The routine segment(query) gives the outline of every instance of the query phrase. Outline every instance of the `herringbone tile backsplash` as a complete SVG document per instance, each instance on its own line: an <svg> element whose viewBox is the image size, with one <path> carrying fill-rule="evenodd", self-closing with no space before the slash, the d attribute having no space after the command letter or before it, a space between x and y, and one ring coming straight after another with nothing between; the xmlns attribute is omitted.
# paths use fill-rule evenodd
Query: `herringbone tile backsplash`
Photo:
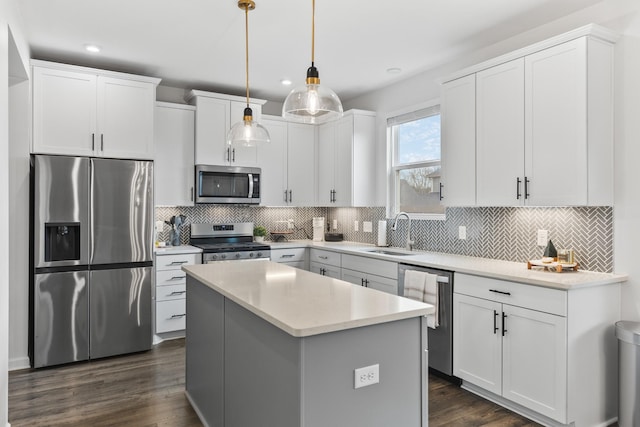
<svg viewBox="0 0 640 427"><path fill-rule="evenodd" d="M609 207L527 208L479 208L446 208L446 220L412 220L412 232L416 249L520 262L541 257L544 249L536 245L537 229L549 230L549 237L557 248L569 248L574 250L575 256L582 269L603 272L613 272L613 209ZM198 205L194 207L158 207L155 212L157 220L167 220L173 215L184 214L188 219L182 229L181 243L188 244L190 233L190 222L231 222L250 221L258 225L263 225L269 230L277 230L280 225L277 221L293 219L296 229L289 239L303 239L312 234L312 217L325 217L328 221L337 220L339 232L344 233L345 240L375 244L379 220L385 220L385 208L277 208L230 206ZM408 220L400 219L397 231L391 232L392 219L387 219L387 242L392 246L401 247L405 245ZM466 226L467 240L458 239L458 228L462 225ZM364 233L362 221L372 221L373 233ZM169 225L157 236L161 240L168 240ZM360 231L354 231L354 223L357 219Z"/></svg>

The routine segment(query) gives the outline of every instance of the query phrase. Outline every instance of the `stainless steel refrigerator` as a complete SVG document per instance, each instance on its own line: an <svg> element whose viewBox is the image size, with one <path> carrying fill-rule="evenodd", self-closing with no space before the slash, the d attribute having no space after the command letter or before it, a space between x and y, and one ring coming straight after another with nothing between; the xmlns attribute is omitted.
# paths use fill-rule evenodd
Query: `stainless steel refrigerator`
<svg viewBox="0 0 640 427"><path fill-rule="evenodd" d="M148 350L152 345L151 296L153 225L153 162L143 161L40 155L31 157L31 213L32 217L31 244L33 274L30 289L30 357L33 368Z"/></svg>

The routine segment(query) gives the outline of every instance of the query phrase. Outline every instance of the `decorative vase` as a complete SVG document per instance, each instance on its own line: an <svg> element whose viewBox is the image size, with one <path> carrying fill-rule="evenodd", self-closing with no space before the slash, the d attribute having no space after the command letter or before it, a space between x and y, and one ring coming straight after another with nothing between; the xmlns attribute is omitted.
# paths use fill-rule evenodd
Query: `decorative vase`
<svg viewBox="0 0 640 427"><path fill-rule="evenodd" d="M254 236L254 241L256 242L260 242L258 243L264 242L264 236Z"/></svg>

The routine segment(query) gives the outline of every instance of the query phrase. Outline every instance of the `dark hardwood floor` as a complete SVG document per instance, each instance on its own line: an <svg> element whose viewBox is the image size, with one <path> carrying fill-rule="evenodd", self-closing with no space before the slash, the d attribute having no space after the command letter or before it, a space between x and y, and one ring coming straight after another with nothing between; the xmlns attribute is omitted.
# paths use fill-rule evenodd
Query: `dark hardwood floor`
<svg viewBox="0 0 640 427"><path fill-rule="evenodd" d="M14 371L9 374L9 420L12 427L29 426L98 426L173 427L202 426L184 395L184 339L162 342L152 350L142 353L45 369ZM431 374L429 381L429 398L430 426L533 426L537 424L494 404L465 391Z"/></svg>

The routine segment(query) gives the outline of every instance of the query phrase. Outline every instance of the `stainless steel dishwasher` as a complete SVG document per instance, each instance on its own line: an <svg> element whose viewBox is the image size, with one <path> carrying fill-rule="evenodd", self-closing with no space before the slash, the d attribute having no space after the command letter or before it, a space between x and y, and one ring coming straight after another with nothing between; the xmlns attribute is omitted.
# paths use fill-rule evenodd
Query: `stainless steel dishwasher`
<svg viewBox="0 0 640 427"><path fill-rule="evenodd" d="M452 367L453 359L453 315L452 311L453 305L453 272L444 270L399 263L398 266L398 295L404 296L404 286L405 272L408 270L415 270L437 275L438 291L438 306L439 304L438 317L439 325L436 329L428 328L428 334L429 368L437 373L442 374L452 381L459 382L457 378L453 377L453 371Z"/></svg>

